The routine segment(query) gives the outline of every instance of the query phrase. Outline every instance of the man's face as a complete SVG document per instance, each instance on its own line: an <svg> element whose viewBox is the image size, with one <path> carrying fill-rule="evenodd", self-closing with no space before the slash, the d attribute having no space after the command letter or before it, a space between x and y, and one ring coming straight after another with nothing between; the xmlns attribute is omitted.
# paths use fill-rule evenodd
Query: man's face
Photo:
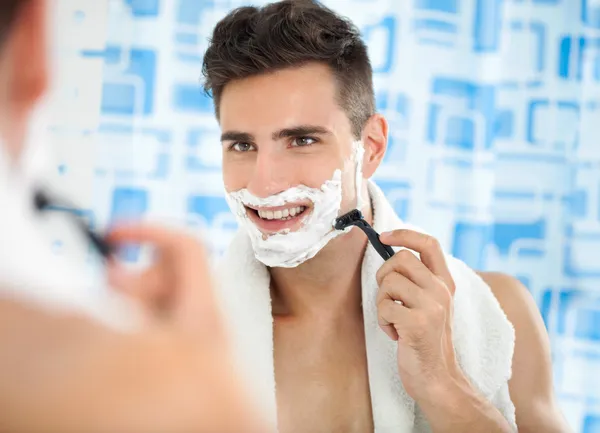
<svg viewBox="0 0 600 433"><path fill-rule="evenodd" d="M323 210L323 203L319 204L319 200L331 203L337 200L333 190L339 184L339 200L331 220L321 221L326 227L336 217L355 208L363 175L359 173L357 185L357 170L363 166L363 144L353 136L349 118L337 101L337 87L333 74L327 66L315 63L231 82L226 86L221 98L220 121L222 133L224 186L228 194L243 190L245 195L240 195L248 221L258 229L265 239L274 233L298 232L308 223L317 224L309 218L314 212L323 213L325 219L332 215ZM322 195L314 200L310 198L324 190L331 193ZM275 196L285 200L271 199Z"/></svg>
<svg viewBox="0 0 600 433"><path fill-rule="evenodd" d="M354 153L357 143L351 132L351 124L346 114L336 102L336 87L333 75L325 65L311 64L300 68L288 69L233 82L227 85L222 95L220 110L220 122L223 135L223 170L225 189L229 192L245 189L257 197L264 198L280 193L294 186L303 185L313 188L320 188L327 180L331 180L336 170L341 170L342 186L341 212L345 212L355 208L356 201ZM298 217L282 221L269 220L251 212L251 217L262 232L271 233L285 228L296 229L299 223ZM295 204L309 208L303 212L310 212L311 203L307 200L302 203L290 203L287 209L293 209Z"/></svg>

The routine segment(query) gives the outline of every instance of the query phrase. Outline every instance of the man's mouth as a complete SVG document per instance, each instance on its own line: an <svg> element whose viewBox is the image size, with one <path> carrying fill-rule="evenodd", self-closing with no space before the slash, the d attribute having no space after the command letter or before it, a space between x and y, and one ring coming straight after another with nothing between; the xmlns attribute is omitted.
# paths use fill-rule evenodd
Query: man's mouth
<svg viewBox="0 0 600 433"><path fill-rule="evenodd" d="M290 220L297 216L301 215L307 208L304 206L297 206L297 207L281 209L282 210L266 210L258 209L257 212L260 218L268 220Z"/></svg>
<svg viewBox="0 0 600 433"><path fill-rule="evenodd" d="M264 232L276 232L288 229L293 231L298 228L300 223L309 213L312 207L307 205L293 204L292 205L266 208L257 208L246 206L247 212L251 220Z"/></svg>

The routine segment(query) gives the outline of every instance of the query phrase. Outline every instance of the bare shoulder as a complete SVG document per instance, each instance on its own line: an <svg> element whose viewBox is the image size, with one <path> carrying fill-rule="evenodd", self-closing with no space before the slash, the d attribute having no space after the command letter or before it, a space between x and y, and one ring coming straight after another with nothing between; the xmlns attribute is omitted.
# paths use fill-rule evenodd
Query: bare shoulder
<svg viewBox="0 0 600 433"><path fill-rule="evenodd" d="M516 327L523 322L533 320L544 326L534 300L527 288L517 279L507 274L496 272L478 272L478 274L490 288L508 318L513 324Z"/></svg>
<svg viewBox="0 0 600 433"><path fill-rule="evenodd" d="M544 323L535 301L525 286L515 278L506 274L491 272L478 272L479 276L487 283L515 330L515 347L513 356L512 377L509 383L509 391L516 410L516 416L519 432L531 433L543 431L549 433L568 432L569 429L559 408L554 394L550 343Z"/></svg>

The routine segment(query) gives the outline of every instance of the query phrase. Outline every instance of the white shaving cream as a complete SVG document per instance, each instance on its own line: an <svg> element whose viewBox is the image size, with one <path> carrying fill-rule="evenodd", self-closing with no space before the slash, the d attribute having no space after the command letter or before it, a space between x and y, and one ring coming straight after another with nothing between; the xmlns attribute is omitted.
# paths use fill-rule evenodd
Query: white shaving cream
<svg viewBox="0 0 600 433"><path fill-rule="evenodd" d="M246 230L250 237L256 258L265 265L271 267L294 267L314 257L330 240L347 231L338 231L333 228L334 221L339 215L342 197L342 189L341 172L338 168L334 173L332 179L327 181L319 188L311 188L305 185L299 185L266 198L260 198L253 195L246 188L226 194L227 202L240 223ZM273 207L310 200L313 206L311 211L304 219L300 228L295 231L288 230L266 235L262 233L250 219L247 214L246 205L254 207Z"/></svg>
<svg viewBox="0 0 600 433"><path fill-rule="evenodd" d="M365 205L362 194L362 190L363 172L362 174L363 159L365 151L363 142L360 140L353 142L353 151L352 160L355 164L356 168L355 178L356 194L356 209L363 211L364 205Z"/></svg>

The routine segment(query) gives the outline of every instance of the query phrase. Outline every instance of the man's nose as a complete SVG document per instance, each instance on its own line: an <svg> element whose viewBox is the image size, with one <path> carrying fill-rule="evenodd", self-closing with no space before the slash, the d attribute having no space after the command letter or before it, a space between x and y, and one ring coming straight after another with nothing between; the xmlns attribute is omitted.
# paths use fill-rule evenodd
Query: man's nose
<svg viewBox="0 0 600 433"><path fill-rule="evenodd" d="M279 152L271 150L261 149L256 157L255 164L251 179L247 186L248 191L254 195L263 198L276 194L285 190L294 185L294 178L296 171L291 163Z"/></svg>

